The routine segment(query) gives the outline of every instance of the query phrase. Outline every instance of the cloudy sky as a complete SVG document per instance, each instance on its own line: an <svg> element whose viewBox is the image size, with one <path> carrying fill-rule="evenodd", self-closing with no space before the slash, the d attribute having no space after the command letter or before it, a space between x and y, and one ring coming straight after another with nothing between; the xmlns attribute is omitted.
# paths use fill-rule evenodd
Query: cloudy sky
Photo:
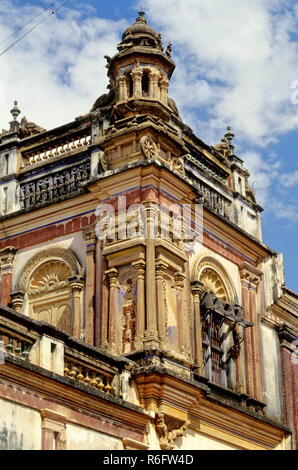
<svg viewBox="0 0 298 470"><path fill-rule="evenodd" d="M251 173L251 184L256 191L259 204L263 206L263 241L275 250L284 252L286 281L288 287L298 292L298 251L297 247L298 221L298 36L298 4L293 0L187 0L142 0L148 21L162 35L164 44L173 43L173 57L177 66L171 83L170 94L176 101L184 121L190 125L198 136L211 145L218 142L224 134L227 125L231 125L235 134L236 152ZM107 82L104 54L113 55L124 29L135 20L140 2L121 0L71 0L53 15L50 9L56 9L65 1L37 0L0 0L0 54L33 26L48 16L46 20L13 47L0 56L0 128L7 128L13 101L18 100L22 115L48 129L70 121L75 117L88 112L96 98L106 91ZM26 27L10 37L13 32L23 27L27 23Z"/></svg>

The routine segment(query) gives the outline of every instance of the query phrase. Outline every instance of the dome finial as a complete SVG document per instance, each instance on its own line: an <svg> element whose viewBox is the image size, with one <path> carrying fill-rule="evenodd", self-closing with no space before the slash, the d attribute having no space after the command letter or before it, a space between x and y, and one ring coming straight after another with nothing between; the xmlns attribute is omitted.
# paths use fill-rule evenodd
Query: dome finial
<svg viewBox="0 0 298 470"><path fill-rule="evenodd" d="M142 5L141 4L140 11L138 13L140 17L144 17L145 16L145 12Z"/></svg>
<svg viewBox="0 0 298 470"><path fill-rule="evenodd" d="M145 12L143 9L143 8L141 5L140 10L138 13L139 16L137 17L136 22L146 23Z"/></svg>

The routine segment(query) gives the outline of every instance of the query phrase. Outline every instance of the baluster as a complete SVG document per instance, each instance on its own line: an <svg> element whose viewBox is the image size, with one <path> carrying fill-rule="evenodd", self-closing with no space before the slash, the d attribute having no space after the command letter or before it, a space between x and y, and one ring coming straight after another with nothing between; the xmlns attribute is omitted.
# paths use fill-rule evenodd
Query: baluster
<svg viewBox="0 0 298 470"><path fill-rule="evenodd" d="M6 348L8 352L9 353L13 353L14 346L13 345L13 339L9 338L9 341L6 347Z"/></svg>
<svg viewBox="0 0 298 470"><path fill-rule="evenodd" d="M89 143L87 141L87 137L85 134L83 138L84 138L82 145L85 146Z"/></svg>
<svg viewBox="0 0 298 470"><path fill-rule="evenodd" d="M82 381L84 379L84 375L82 373L82 366L78 366L79 373L78 374L76 378L77 380Z"/></svg>
<svg viewBox="0 0 298 470"><path fill-rule="evenodd" d="M105 387L105 390L107 394L109 394L112 388L110 384L111 379L109 378L111 377L106 377L106 381L107 383Z"/></svg>
<svg viewBox="0 0 298 470"><path fill-rule="evenodd" d="M58 150L59 146L56 146L55 149L54 156L58 156L59 155L59 151Z"/></svg>
<svg viewBox="0 0 298 470"><path fill-rule="evenodd" d="M77 148L82 147L81 139L83 139L81 137L78 139Z"/></svg>
<svg viewBox="0 0 298 470"><path fill-rule="evenodd" d="M75 378L77 374L75 365L73 363L72 365L72 369L69 374L69 376L73 379Z"/></svg>
<svg viewBox="0 0 298 470"><path fill-rule="evenodd" d="M86 367L86 375L84 379L84 382L87 386L88 385L91 379L90 378L88 374L89 372L89 371Z"/></svg>
<svg viewBox="0 0 298 470"><path fill-rule="evenodd" d="M65 151L68 152L70 151L69 140L68 142L67 140L66 145Z"/></svg>
<svg viewBox="0 0 298 470"><path fill-rule="evenodd" d="M61 154L65 153L64 146L66 144L62 145L61 146L59 153L60 151L60 155Z"/></svg>
<svg viewBox="0 0 298 470"><path fill-rule="evenodd" d="M69 375L70 370L68 366L70 365L67 363L65 363L64 371L64 375L67 376Z"/></svg>
<svg viewBox="0 0 298 470"><path fill-rule="evenodd" d="M37 159L36 157L35 161L38 162L42 161L41 154L41 153L40 151L37 155Z"/></svg>
<svg viewBox="0 0 298 470"><path fill-rule="evenodd" d="M76 139L72 138L71 143L72 141L71 150L75 150L76 148L76 146L74 142L76 141L74 140Z"/></svg>
<svg viewBox="0 0 298 470"><path fill-rule="evenodd" d="M96 371L92 371L92 381L90 383L91 386L96 387L97 385L97 381L96 377L97 373Z"/></svg>
<svg viewBox="0 0 298 470"><path fill-rule="evenodd" d="M97 385L97 388L101 391L103 391L104 387L105 387L103 381L102 383L102 378L103 378L101 374L99 377L99 381Z"/></svg>
<svg viewBox="0 0 298 470"><path fill-rule="evenodd" d="M29 351L28 346L25 342L23 345L23 349L22 356L25 360L28 359L29 355Z"/></svg>
<svg viewBox="0 0 298 470"><path fill-rule="evenodd" d="M53 153L52 152L53 148L52 147L49 149L48 158L52 158L53 157Z"/></svg>
<svg viewBox="0 0 298 470"><path fill-rule="evenodd" d="M18 356L20 356L22 350L21 346L21 342L19 342L17 341L15 350L15 354Z"/></svg>

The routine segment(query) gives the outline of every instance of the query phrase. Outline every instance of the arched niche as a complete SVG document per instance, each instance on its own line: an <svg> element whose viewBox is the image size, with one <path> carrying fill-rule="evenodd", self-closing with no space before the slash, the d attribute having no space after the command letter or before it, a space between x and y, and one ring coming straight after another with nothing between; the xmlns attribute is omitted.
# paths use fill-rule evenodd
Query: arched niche
<svg viewBox="0 0 298 470"><path fill-rule="evenodd" d="M74 253L70 250L57 249L47 250L41 252L36 255L26 264L18 283L17 290L24 293L25 313L38 321L45 321L70 334L72 333L72 289L68 279L73 278L80 278L84 275L79 262Z"/></svg>
<svg viewBox="0 0 298 470"><path fill-rule="evenodd" d="M234 285L230 279L230 277L223 266L219 262L213 258L208 256L203 256L198 259L194 266L192 273L192 279L200 281L204 286L204 290L211 292L217 297L223 301L233 303L238 302L237 294Z"/></svg>

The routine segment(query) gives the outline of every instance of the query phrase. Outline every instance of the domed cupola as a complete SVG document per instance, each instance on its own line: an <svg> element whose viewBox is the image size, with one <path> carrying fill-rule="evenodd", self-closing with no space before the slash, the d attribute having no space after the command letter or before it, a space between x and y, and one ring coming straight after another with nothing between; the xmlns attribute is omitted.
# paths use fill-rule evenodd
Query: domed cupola
<svg viewBox="0 0 298 470"><path fill-rule="evenodd" d="M153 28L148 25L143 11L140 11L135 23L125 30L122 36L122 42L118 46L118 51L122 51L136 46L143 47L147 47L159 49L160 51L164 51L163 50L160 33L156 33Z"/></svg>
<svg viewBox="0 0 298 470"><path fill-rule="evenodd" d="M172 110L169 104L168 91L169 81L175 68L175 65L171 58L171 42L168 46L165 53L162 45L161 34L156 32L153 28L148 25L143 11L140 11L135 23L125 30L123 34L121 43L117 45L118 50L117 54L111 58L107 57L108 64L107 65L111 88L115 93L116 100L114 105L112 121L138 114L151 114L166 120L170 117Z"/></svg>

